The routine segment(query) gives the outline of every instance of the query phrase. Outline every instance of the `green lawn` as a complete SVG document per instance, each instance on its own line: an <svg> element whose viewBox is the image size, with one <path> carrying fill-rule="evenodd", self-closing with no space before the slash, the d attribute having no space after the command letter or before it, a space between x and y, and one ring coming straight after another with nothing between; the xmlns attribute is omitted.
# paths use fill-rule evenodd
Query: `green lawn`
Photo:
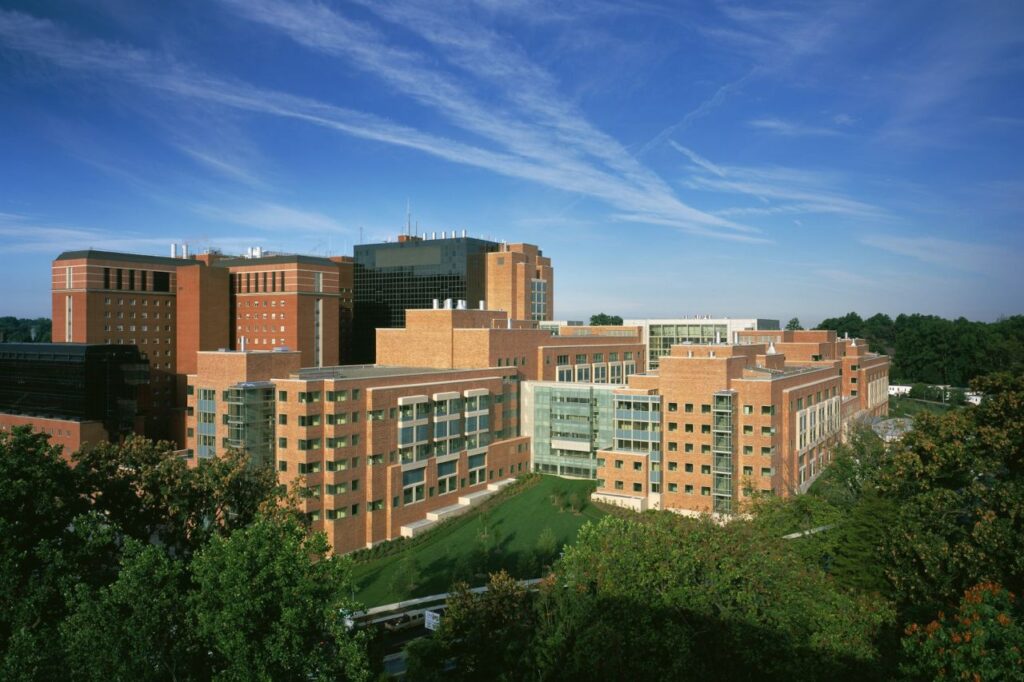
<svg viewBox="0 0 1024 682"><path fill-rule="evenodd" d="M937 403L902 397L889 397L889 417L912 417L917 414L923 412L929 412L935 414L941 414L950 410L953 407L947 404Z"/></svg>
<svg viewBox="0 0 1024 682"><path fill-rule="evenodd" d="M398 553L354 566L354 579L357 589L356 598L368 607L447 591L455 579L464 579L474 586L486 583L487 572L504 568L520 578L539 577L544 563L555 557L538 557L538 540L545 529L550 529L558 546L574 542L579 528L588 521L599 519L605 513L589 502L589 495L595 487L595 482L543 476L538 483L483 512L475 510L429 534L421 543ZM585 504L579 513L556 507L551 497L559 491L566 498L575 491Z"/></svg>

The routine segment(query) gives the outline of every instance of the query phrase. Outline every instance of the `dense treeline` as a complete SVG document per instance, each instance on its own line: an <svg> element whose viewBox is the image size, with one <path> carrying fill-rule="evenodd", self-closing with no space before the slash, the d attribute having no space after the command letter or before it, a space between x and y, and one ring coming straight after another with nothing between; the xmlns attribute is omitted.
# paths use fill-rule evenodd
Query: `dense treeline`
<svg viewBox="0 0 1024 682"><path fill-rule="evenodd" d="M889 379L893 383L918 383L965 386L972 380L990 373L1007 371L1017 373L1024 371L1024 316L1019 315L1002 319L993 323L975 322L961 318L951 320L929 315L900 315L894 320L881 312L864 320L854 311L844 316L826 319L817 327L868 339L871 350L888 354L894 357Z"/></svg>
<svg viewBox="0 0 1024 682"><path fill-rule="evenodd" d="M0 342L50 342L52 324L50 319L46 318L26 319L6 316L0 318Z"/></svg>
<svg viewBox="0 0 1024 682"><path fill-rule="evenodd" d="M436 635L408 646L411 677L420 680L756 679L761 680L929 679L1024 680L1024 611L1019 596L1024 588L1024 378L1005 375L979 381L975 387L989 396L981 406L917 418L915 430L901 442L886 446L868 430L856 435L808 496L755 499L751 518L721 526L708 519L687 519L665 512L609 517L584 529L536 593L529 593L504 574L492 575L489 593L476 594L459 585ZM788 541L784 535L812 529L817 531Z"/></svg>
<svg viewBox="0 0 1024 682"><path fill-rule="evenodd" d="M137 439L120 446L103 446L76 456L76 467L70 467L42 435L20 429L0 433L0 680L328 680L369 678L365 640L347 629L343 618L354 609L348 559L328 558L325 536L308 532L294 506L281 498L273 468L254 469L241 454L233 453L190 469L169 445Z"/></svg>

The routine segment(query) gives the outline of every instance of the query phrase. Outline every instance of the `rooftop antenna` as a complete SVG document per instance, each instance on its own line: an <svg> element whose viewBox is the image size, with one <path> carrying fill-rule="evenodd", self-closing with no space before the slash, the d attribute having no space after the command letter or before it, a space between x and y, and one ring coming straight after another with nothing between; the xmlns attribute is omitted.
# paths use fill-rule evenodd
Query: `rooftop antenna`
<svg viewBox="0 0 1024 682"><path fill-rule="evenodd" d="M407 197L407 216L406 235L412 235L411 226L411 202Z"/></svg>

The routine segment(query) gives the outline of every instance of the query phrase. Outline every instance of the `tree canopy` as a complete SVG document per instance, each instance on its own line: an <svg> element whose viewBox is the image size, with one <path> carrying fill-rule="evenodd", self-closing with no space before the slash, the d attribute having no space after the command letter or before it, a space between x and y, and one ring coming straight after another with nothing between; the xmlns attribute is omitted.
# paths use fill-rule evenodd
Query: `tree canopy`
<svg viewBox="0 0 1024 682"><path fill-rule="evenodd" d="M590 326L618 326L623 324L623 319L621 316L613 315L609 315L602 312L591 316L590 321Z"/></svg>
<svg viewBox="0 0 1024 682"><path fill-rule="evenodd" d="M843 316L824 320L817 327L868 339L871 350L893 356L891 379L893 383L916 383L967 386L971 380L991 373L1007 371L1018 373L1024 371L1024 315L1005 318L993 323L975 322L961 318L950 320L930 315L899 315L895 320L881 313L865 319L852 312Z"/></svg>
<svg viewBox="0 0 1024 682"><path fill-rule="evenodd" d="M0 680L186 680L368 679L370 669L365 638L345 627L345 616L354 610L348 559L329 557L325 536L309 533L300 516L279 493L273 471L256 467L238 452L189 468L169 444L136 439L75 454L73 469L44 435L19 427L0 435Z"/></svg>
<svg viewBox="0 0 1024 682"><path fill-rule="evenodd" d="M0 317L0 342L51 342L52 321L48 318L18 318L10 316Z"/></svg>

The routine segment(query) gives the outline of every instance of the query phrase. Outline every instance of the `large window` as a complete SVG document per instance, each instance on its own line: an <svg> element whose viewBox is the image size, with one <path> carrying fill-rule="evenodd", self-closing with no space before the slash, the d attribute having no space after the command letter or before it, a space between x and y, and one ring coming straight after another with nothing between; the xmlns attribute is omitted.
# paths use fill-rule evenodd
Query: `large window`
<svg viewBox="0 0 1024 682"><path fill-rule="evenodd" d="M437 467L438 485L438 494L444 494L454 492L457 488L457 461L439 463Z"/></svg>
<svg viewBox="0 0 1024 682"><path fill-rule="evenodd" d="M486 478L485 472L486 468L486 454L471 455L468 459L469 477L469 485L473 485L484 482Z"/></svg>
<svg viewBox="0 0 1024 682"><path fill-rule="evenodd" d="M424 482L425 478L425 468L421 468L403 472L403 504L407 505L423 500L425 496Z"/></svg>

